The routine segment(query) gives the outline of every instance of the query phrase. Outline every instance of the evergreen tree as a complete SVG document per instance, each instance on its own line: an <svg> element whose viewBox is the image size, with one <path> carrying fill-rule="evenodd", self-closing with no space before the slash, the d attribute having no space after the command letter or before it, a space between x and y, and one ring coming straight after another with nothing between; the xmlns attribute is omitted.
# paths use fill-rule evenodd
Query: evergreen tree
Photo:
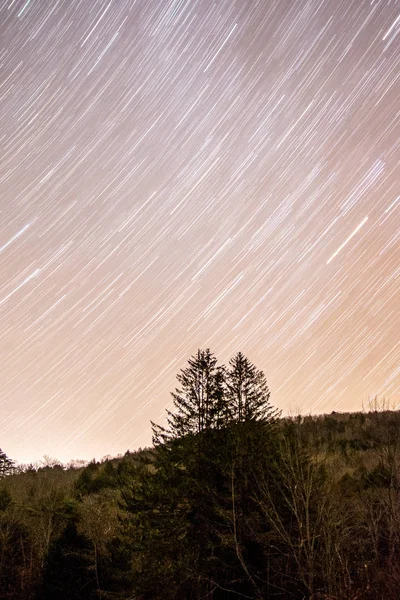
<svg viewBox="0 0 400 600"><path fill-rule="evenodd" d="M0 478L10 474L12 473L15 467L14 465L14 461L7 457L7 456L0 448Z"/></svg>
<svg viewBox="0 0 400 600"><path fill-rule="evenodd" d="M61 536L52 543L47 556L43 576L43 586L39 596L44 600L86 600L95 597L98 585L93 567L93 548L88 538L78 532L76 519L74 516L67 524Z"/></svg>
<svg viewBox="0 0 400 600"><path fill-rule="evenodd" d="M269 402L270 394L264 373L256 368L243 353L239 352L229 362L230 367L226 376L227 401L230 411L231 419L236 422L241 422L259 420L272 421L277 415L276 411L272 408Z"/></svg>
<svg viewBox="0 0 400 600"><path fill-rule="evenodd" d="M175 412L167 411L168 428L164 428L153 423L153 442L158 444L190 434L195 435L212 428L220 428L223 422L224 414L224 371L222 367L217 366L217 359L208 348L204 351L199 349L196 355L191 357L188 362L189 366L181 371L177 378L180 384L180 388L175 390L172 394L174 401Z"/></svg>
<svg viewBox="0 0 400 600"><path fill-rule="evenodd" d="M231 362L230 371L217 365L217 360L210 350L200 350L189 361L188 367L177 376L180 386L173 394L175 412L168 411L168 427L163 428L153 424L154 440L157 447L150 470L145 468L123 496L128 524L126 542L134 541L133 588L144 598L225 598L227 594L259 594L257 578L261 577L265 566L257 557L262 556L262 549L252 533L260 517L260 511L253 498L257 489L257 477L267 464L270 471L275 444L275 412L269 404L269 393L263 373L259 371L240 353Z"/></svg>

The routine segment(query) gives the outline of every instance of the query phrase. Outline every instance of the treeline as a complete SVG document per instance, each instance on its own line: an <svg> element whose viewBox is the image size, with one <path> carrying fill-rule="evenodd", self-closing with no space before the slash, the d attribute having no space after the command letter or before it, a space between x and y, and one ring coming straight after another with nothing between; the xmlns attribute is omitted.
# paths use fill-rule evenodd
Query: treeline
<svg viewBox="0 0 400 600"><path fill-rule="evenodd" d="M179 386L173 394L174 411L168 411L165 426L153 425L154 447L119 458L91 463L83 468L67 468L55 463L39 468L26 468L17 472L6 454L0 453L0 600L36 600L113 599L118 600L227 598L340 600L396 600L400 595L400 414L377 404L364 413L282 418L272 406L265 376L240 352L226 366L220 366L211 351L199 351L177 377Z"/></svg>

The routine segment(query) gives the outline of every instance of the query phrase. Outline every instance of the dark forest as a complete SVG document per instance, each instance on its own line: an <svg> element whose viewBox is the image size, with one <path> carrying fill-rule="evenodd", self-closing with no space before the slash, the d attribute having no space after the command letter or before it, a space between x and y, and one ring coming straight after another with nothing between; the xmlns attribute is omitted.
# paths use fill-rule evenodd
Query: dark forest
<svg viewBox="0 0 400 600"><path fill-rule="evenodd" d="M224 367L209 350L199 350L177 376L177 388L173 393L174 410L167 412L164 426L153 423L153 447L87 464L64 466L50 459L43 466L17 465L3 451L0 456L0 600L157 599L220 599L227 598L315 600L399 599L400 582L400 417L385 400L370 400L362 412L355 413L283 417L271 403L266 377L240 352Z"/></svg>

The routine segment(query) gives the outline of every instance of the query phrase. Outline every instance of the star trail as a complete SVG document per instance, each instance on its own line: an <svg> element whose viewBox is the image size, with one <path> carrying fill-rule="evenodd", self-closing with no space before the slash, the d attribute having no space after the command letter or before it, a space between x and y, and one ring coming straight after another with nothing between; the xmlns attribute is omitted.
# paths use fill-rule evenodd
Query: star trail
<svg viewBox="0 0 400 600"><path fill-rule="evenodd" d="M113 455L151 443L150 420L161 422L178 372L197 349L209 347L223 363L240 349L266 374L274 407L302 413L359 410L364 399L376 394L400 405L399 314L400 5L396 0L219 0L69 0L3 0L0 9L0 444L9 456L26 463L47 454L63 461Z"/></svg>

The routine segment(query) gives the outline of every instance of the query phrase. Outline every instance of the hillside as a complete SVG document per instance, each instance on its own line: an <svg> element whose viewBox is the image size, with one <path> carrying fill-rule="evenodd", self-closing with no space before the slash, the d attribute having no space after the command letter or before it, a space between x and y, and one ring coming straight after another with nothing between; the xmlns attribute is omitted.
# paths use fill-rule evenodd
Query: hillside
<svg viewBox="0 0 400 600"><path fill-rule="evenodd" d="M245 439L236 431L236 469L226 470L226 446L218 458L212 439L200 458L204 471L193 471L193 454L189 446L183 449L191 459L178 473L167 463L162 449L137 452L74 469L58 465L26 469L0 479L0 599L69 598L201 598L206 585L211 585L211 597L292 598L397 598L400 584L399 556L400 548L400 413L396 411L364 412L278 419L273 441L275 448L260 438L260 431L247 431ZM200 551L195 586L190 563ZM158 545L162 551L156 560L149 562ZM259 449L264 448L268 455L260 458ZM252 446L243 449L253 436Z"/></svg>

